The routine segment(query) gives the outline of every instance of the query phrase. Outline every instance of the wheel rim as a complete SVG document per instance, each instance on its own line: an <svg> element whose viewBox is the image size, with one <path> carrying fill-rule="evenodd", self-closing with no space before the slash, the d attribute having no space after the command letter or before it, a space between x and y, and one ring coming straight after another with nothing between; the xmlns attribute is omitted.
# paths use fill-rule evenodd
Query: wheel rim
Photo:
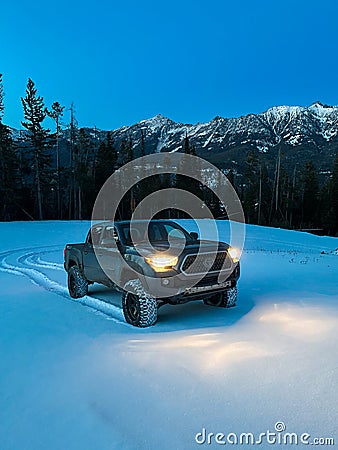
<svg viewBox="0 0 338 450"><path fill-rule="evenodd" d="M139 303L138 298L136 295L128 293L127 306L126 304L127 308L128 314L133 322L137 321L139 319L140 313L140 307Z"/></svg>

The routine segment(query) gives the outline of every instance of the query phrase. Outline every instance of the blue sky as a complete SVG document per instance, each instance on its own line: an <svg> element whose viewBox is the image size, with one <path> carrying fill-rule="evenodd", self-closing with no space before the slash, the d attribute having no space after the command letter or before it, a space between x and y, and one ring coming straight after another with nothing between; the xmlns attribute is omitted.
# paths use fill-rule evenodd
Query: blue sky
<svg viewBox="0 0 338 450"><path fill-rule="evenodd" d="M317 100L330 104L338 104L338 2L334 0L242 0L176 1L164 2L127 0L90 2L83 0L48 2L37 0L30 2L12 0L2 4L0 10L0 37L1 47L0 70L3 74L5 93L5 123L18 128L23 118L20 97L24 96L27 78L31 77L48 106L55 100L68 107L74 101L79 125L111 129L131 124L160 113L176 121L191 123L208 121L217 115L231 117L263 111L272 106L281 104L308 105Z"/></svg>

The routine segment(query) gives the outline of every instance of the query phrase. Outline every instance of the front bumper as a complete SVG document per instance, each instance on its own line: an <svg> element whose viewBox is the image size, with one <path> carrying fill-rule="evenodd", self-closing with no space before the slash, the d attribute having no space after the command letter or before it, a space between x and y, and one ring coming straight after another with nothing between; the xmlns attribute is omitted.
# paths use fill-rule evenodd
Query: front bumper
<svg viewBox="0 0 338 450"><path fill-rule="evenodd" d="M240 276L240 266L238 262L232 269L232 271L225 274L223 273L221 278L219 280L219 273L208 274L201 279L197 277L189 276L188 277L183 274L177 274L176 272L174 277L169 275L153 278L151 283L146 290L152 295L156 292L161 292L160 297L167 302L174 304L185 303L196 299L205 298L214 294L219 293L236 286L238 280Z"/></svg>
<svg viewBox="0 0 338 450"><path fill-rule="evenodd" d="M215 294L221 293L237 285L237 279L228 279L224 282L202 286L197 285L192 287L185 288L182 292L173 296L167 298L166 301L171 304L181 304L196 300L205 299Z"/></svg>

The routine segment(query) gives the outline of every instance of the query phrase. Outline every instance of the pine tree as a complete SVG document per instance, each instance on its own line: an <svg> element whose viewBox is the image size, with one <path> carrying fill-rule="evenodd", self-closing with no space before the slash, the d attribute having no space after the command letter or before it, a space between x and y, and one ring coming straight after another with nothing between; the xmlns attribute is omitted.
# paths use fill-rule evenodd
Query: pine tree
<svg viewBox="0 0 338 450"><path fill-rule="evenodd" d="M143 129L141 129L141 146L140 155L141 157L145 156L145 138Z"/></svg>
<svg viewBox="0 0 338 450"><path fill-rule="evenodd" d="M187 130L182 143L183 155L180 168L183 173L192 174L189 176L178 174L175 177L174 188L188 191L195 195L201 200L203 200L214 213L216 217L219 213L215 211L217 201L213 201L216 199L210 193L206 194L207 190L202 190L201 182L193 175L200 176L201 172L201 168L197 161L188 156L196 156L195 146L191 145ZM185 217L181 212L177 212L178 217ZM201 213L205 214L202 210Z"/></svg>
<svg viewBox="0 0 338 450"><path fill-rule="evenodd" d="M26 90L26 97L21 99L24 111L24 115L25 121L22 121L22 125L28 130L33 149L33 161L35 176L36 200L37 200L38 216L41 221L43 218L43 188L47 183L47 170L50 163L50 159L46 152L48 145L47 141L49 130L44 128L42 124L46 116L43 97L37 95L37 90L33 81L29 77Z"/></svg>
<svg viewBox="0 0 338 450"><path fill-rule="evenodd" d="M319 188L317 170L312 161L305 162L302 179L303 189L303 200L302 207L303 223L307 226L314 226L317 221L318 204L319 192Z"/></svg>
<svg viewBox="0 0 338 450"><path fill-rule="evenodd" d="M93 205L94 199L94 174L95 168L94 155L92 149L92 145L90 133L87 129L83 128L77 129L77 124L73 118L74 139L73 152L74 158L73 162L75 175L74 186L77 193L74 197L76 203L74 203L75 207L75 213L79 219L90 216L90 211Z"/></svg>
<svg viewBox="0 0 338 450"><path fill-rule="evenodd" d="M265 163L261 161L259 172L260 179L259 180L260 188L259 193L260 213L260 217L259 224L266 225L269 223L269 219L270 205L272 193L272 184L269 176L267 167Z"/></svg>
<svg viewBox="0 0 338 450"><path fill-rule="evenodd" d="M333 214L333 230L336 235L338 232L338 155L337 153L335 160L332 175L330 199L330 203L332 204Z"/></svg>
<svg viewBox="0 0 338 450"><path fill-rule="evenodd" d="M0 122L2 123L4 112L4 96L3 83L2 76L3 76L0 72Z"/></svg>
<svg viewBox="0 0 338 450"><path fill-rule="evenodd" d="M106 142L107 150L109 157L109 163L110 163L113 170L115 170L118 156L115 146L114 140L110 131L108 131L106 137Z"/></svg>
<svg viewBox="0 0 338 450"><path fill-rule="evenodd" d="M57 182L57 216L60 220L61 210L61 194L60 171L60 165L59 144L59 140L61 128L61 120L65 106L61 106L59 102L54 102L52 105L51 110L46 109L47 115L53 119L55 123L56 129L55 133L56 137L56 160Z"/></svg>
<svg viewBox="0 0 338 450"><path fill-rule="evenodd" d="M120 144L119 157L119 161L121 166L130 162L134 159L133 150L133 143L131 137L127 138L129 139L122 139Z"/></svg>
<svg viewBox="0 0 338 450"><path fill-rule="evenodd" d="M68 219L78 219L81 214L80 213L81 206L80 201L80 196L79 189L77 181L78 175L79 153L78 137L79 137L78 123L75 116L75 107L72 101L70 108L70 122L68 126L69 134L69 139L68 143L69 147L69 160L70 168L68 202Z"/></svg>
<svg viewBox="0 0 338 450"><path fill-rule="evenodd" d="M228 180L235 189L235 177L234 173L232 169L231 169L227 172L226 176Z"/></svg>
<svg viewBox="0 0 338 450"><path fill-rule="evenodd" d="M319 220L319 224L324 230L326 234L330 235L335 234L335 228L334 211L332 195L333 181L331 176L326 179L322 186L320 190L319 199L320 211Z"/></svg>
<svg viewBox="0 0 338 450"><path fill-rule="evenodd" d="M185 154L196 156L196 150L194 145L190 143L190 140L187 131L186 131L183 143L183 150Z"/></svg>
<svg viewBox="0 0 338 450"><path fill-rule="evenodd" d="M247 222L250 223L256 223L257 219L258 212L259 196L259 190L260 168L259 161L258 157L255 152L251 150L248 154L246 161L246 169L245 173L246 179L246 184L244 198L244 209L246 214Z"/></svg>
<svg viewBox="0 0 338 450"><path fill-rule="evenodd" d="M0 216L2 220L13 220L17 212L17 208L16 204L18 188L18 160L15 151L10 128L3 124L4 106L4 94L2 80L2 74L0 74L0 196L2 204L0 212Z"/></svg>
<svg viewBox="0 0 338 450"><path fill-rule="evenodd" d="M186 132L183 144L183 149L185 154L190 154L190 143L189 138L187 132L186 130Z"/></svg>
<svg viewBox="0 0 338 450"><path fill-rule="evenodd" d="M284 227L288 227L290 222L291 208L292 183L286 170L281 160L279 162L278 194L275 199L277 207L277 209L275 212L275 217L279 224Z"/></svg>
<svg viewBox="0 0 338 450"><path fill-rule="evenodd" d="M112 175L116 168L117 154L113 140L110 132L107 132L106 142L101 142L99 147L96 161L95 180L96 190L98 191L109 177Z"/></svg>

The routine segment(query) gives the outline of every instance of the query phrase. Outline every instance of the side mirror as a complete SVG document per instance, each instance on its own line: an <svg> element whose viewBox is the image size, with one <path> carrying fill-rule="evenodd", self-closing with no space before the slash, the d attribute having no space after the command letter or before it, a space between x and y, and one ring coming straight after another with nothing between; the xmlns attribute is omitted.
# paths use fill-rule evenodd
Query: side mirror
<svg viewBox="0 0 338 450"><path fill-rule="evenodd" d="M111 248L114 246L115 246L115 240L113 239L107 238L103 238L101 242L101 246Z"/></svg>
<svg viewBox="0 0 338 450"><path fill-rule="evenodd" d="M191 232L190 235L193 240L198 240L198 233L196 232Z"/></svg>

